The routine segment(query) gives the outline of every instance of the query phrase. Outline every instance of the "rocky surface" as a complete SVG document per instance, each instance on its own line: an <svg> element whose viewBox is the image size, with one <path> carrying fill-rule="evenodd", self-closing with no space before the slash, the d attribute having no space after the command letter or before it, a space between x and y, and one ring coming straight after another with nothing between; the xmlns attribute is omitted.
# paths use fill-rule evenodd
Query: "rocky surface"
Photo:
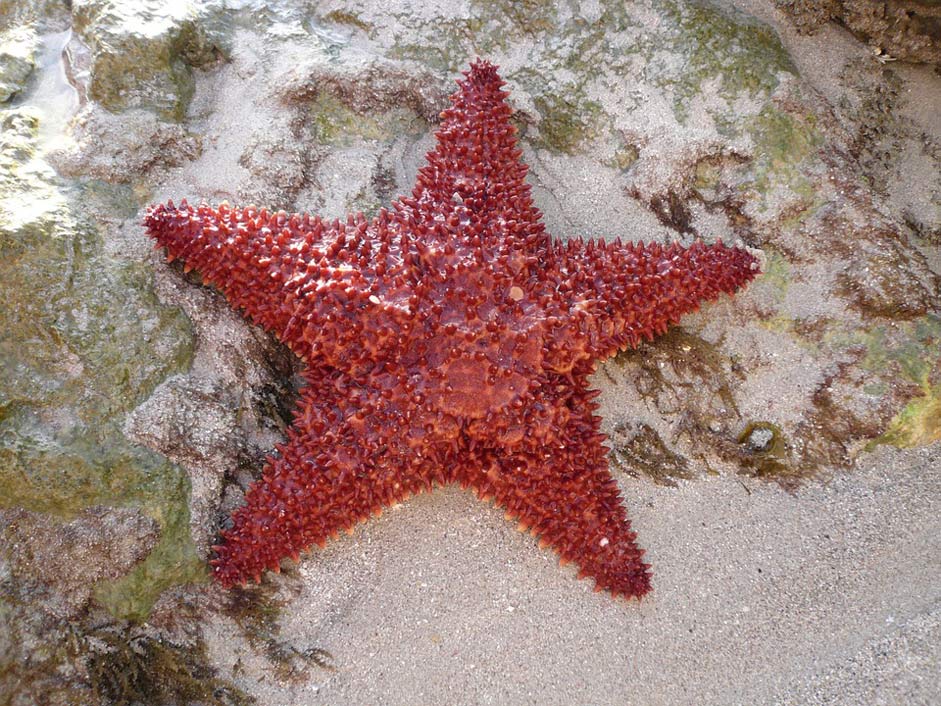
<svg viewBox="0 0 941 706"><path fill-rule="evenodd" d="M839 21L871 46L876 56L891 61L898 59L937 64L941 63L941 5L933 0L890 0L883 2L867 0L776 0L777 4L788 12L799 29L804 32L814 32L824 23L831 20Z"/></svg>
<svg viewBox="0 0 941 706"><path fill-rule="evenodd" d="M22 90L35 66L35 54L38 48L38 38L34 29L30 26L26 25L7 30L0 33L0 102L5 102Z"/></svg>
<svg viewBox="0 0 941 706"><path fill-rule="evenodd" d="M400 591L398 620L416 607L407 590L429 580L407 562L412 541L438 575L442 597L487 577L452 619L465 628L511 593L517 605L536 592L551 615L553 600L584 603L583 625L653 610L652 620L680 620L700 599L676 586L708 579L681 574L660 536L696 545L692 494L719 514L730 489L748 488L758 515L743 500L723 522L760 533L769 514L792 529L805 520L795 502L846 518L875 497L890 502L875 470L854 486L854 468L880 459L915 489L885 522L911 512L912 523L932 515L939 490L919 475L938 471L917 454L941 437L941 80L933 69L900 61L937 62L932 3L884 2L882 15L861 12L861 3L647 0L635 3L465 2L421 6L397 0L161 3L114 0L2 1L0 14L0 338L0 619L16 638L1 643L0 685L19 704L38 688L52 704L121 698L175 679L181 687L158 698L196 699L180 672L217 669L247 694L307 704L334 677L317 641L361 637L374 591ZM743 243L761 253L765 274L734 300L721 300L656 341L607 361L595 376L614 469L664 574L652 608L586 602L571 575L539 572L544 557L506 537L482 508L477 515L451 496L417 502L413 539L378 530L330 555L302 560L301 568L254 592L226 595L201 582L214 534L283 431L296 391L291 355L231 311L218 295L151 252L138 221L146 203L183 197L316 211L331 219L359 209L370 215L411 186L454 78L477 55L493 59L508 82L535 197L552 234L690 242L697 238ZM421 535L424 517L432 527L457 526L483 542L442 558ZM719 592L740 588L757 616L787 608L743 585L742 572L715 569ZM488 541L504 560L529 562L512 587L472 563L487 560ZM847 518L838 553L814 544L820 562L834 570L851 565L856 538ZM876 633L833 654L865 661L895 637ZM637 496L687 513L679 526L648 521ZM937 614L909 604L908 630L935 630ZM801 543L784 532L774 552L800 551ZM853 680L853 663L832 663L840 683ZM873 51L829 19L839 19L882 51ZM478 656L485 686L501 677ZM733 567L746 539L720 556ZM824 599L835 625L846 607ZM108 675L120 669L139 676L125 684ZM842 495L820 490L836 473ZM555 664L551 644L532 658ZM389 542L381 561L367 542ZM353 698L347 671L337 692ZM806 684L793 693L827 693ZM163 665L160 678L140 663ZM445 683L430 698L447 699Z"/></svg>

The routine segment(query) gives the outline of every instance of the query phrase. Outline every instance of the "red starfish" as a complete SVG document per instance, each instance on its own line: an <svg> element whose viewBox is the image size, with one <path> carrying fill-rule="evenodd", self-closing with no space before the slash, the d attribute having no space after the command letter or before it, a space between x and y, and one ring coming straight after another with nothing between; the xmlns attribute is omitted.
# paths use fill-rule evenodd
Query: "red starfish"
<svg viewBox="0 0 941 706"><path fill-rule="evenodd" d="M214 574L223 586L259 578L265 569L279 570L280 561L329 538L410 495L455 481L504 507L507 514L596 581L596 588L637 597L649 591L650 577L609 469L588 378L599 360L662 332L701 302L735 290L757 275L757 261L743 249L697 243L688 248L572 239L560 244L549 237L531 200L502 81L491 63L477 60L460 81L412 194L368 222L360 213L330 224L314 216L245 208L160 205L149 208L144 224L171 260L181 258L256 322L273 332L307 364L301 400L286 442L278 447L215 547Z"/></svg>

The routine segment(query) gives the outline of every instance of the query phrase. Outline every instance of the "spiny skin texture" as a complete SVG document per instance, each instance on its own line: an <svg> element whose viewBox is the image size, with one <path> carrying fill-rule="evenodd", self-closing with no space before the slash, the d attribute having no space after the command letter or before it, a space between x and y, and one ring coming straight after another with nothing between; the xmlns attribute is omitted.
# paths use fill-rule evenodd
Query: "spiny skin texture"
<svg viewBox="0 0 941 706"><path fill-rule="evenodd" d="M456 482L497 503L513 518L605 589L617 595L640 596L650 589L650 577L607 463L607 452L588 381L597 361L662 332L701 302L736 290L757 274L757 261L743 249L697 243L688 248L572 239L563 244L549 238L532 203L502 82L492 64L478 60L460 81L412 194L368 222L360 213L329 224L314 216L244 208L160 204L149 209L144 224L171 260L180 258L257 323L272 331L306 363L306 383L292 427L224 531L211 566L222 586L259 580L265 569L279 570L280 561L352 527L384 507L439 484Z"/></svg>

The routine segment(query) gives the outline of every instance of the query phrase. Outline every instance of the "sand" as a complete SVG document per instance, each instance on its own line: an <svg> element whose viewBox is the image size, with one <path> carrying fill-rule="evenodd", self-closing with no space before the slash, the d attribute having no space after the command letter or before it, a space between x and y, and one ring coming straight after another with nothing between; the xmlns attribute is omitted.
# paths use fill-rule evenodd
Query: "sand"
<svg viewBox="0 0 941 706"><path fill-rule="evenodd" d="M654 570L654 591L640 602L616 600L593 589L503 519L502 513L456 488L441 489L398 506L301 563L296 576L287 580L296 593L283 612L281 638L298 649L316 647L330 651L338 671L313 670L310 680L293 686L274 680L263 686L266 703L397 704L473 703L604 704L929 704L941 701L941 447L911 451L879 450L852 473L809 485L792 494L762 482L736 478L697 480L672 489L621 475L619 481ZM234 663L230 642L211 640L216 661ZM225 630L222 621L209 630Z"/></svg>

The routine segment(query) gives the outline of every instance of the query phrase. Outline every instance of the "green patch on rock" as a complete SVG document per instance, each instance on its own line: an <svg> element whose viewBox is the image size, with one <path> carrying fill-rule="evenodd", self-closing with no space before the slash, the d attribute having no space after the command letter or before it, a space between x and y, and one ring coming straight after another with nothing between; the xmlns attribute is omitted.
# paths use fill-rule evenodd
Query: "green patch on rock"
<svg viewBox="0 0 941 706"><path fill-rule="evenodd" d="M537 145L554 151L571 154L586 140L597 134L598 126L602 111L600 104L594 101L584 100L572 100L564 92L559 94L542 94L534 97L534 102L542 117L539 127L539 137L533 142Z"/></svg>
<svg viewBox="0 0 941 706"><path fill-rule="evenodd" d="M188 368L192 354L192 334L187 320L179 311L159 305L152 291L151 274L141 265L118 261L105 254L102 236L81 216L75 196L65 190L50 167L35 155L39 118L23 109L0 114L0 298L5 303L0 313L0 507L18 506L68 519L92 505L139 507L162 525L159 544L131 576L99 589L100 598L120 617L144 618L160 592L170 585L197 579L203 571L188 531L188 482L184 473L161 456L128 442L121 429L124 419L168 374Z"/></svg>
<svg viewBox="0 0 941 706"><path fill-rule="evenodd" d="M732 101L741 94L770 94L778 85L780 73L797 74L796 70L778 36L770 27L743 14L722 9L705 1L681 2L667 0L654 4L665 21L659 24L648 40L646 53L650 56L647 71L648 77L654 84L672 88L674 95L674 113L682 123L689 117L689 101L699 93L704 82L713 79L719 79L720 95Z"/></svg>
<svg viewBox="0 0 941 706"><path fill-rule="evenodd" d="M469 54L468 48L474 45L476 37L481 34L485 23L478 16L467 17L439 17L432 20L415 21L411 16L407 18L410 28L409 32L396 35L395 42L389 53L392 58L414 60L444 74L453 74L460 70L466 69L466 65L473 54ZM481 47L479 52L486 53L485 48Z"/></svg>
<svg viewBox="0 0 941 706"><path fill-rule="evenodd" d="M73 0L73 29L91 49L92 59L90 95L109 110L118 111L131 107L142 107L156 110L164 119L181 120L196 87L192 68L204 66L227 54L223 23L219 18L221 7L216 3L166 3L153 0L131 3L114 0Z"/></svg>
<svg viewBox="0 0 941 706"><path fill-rule="evenodd" d="M880 444L887 444L902 448L926 445L941 441L941 384L925 388L924 395L913 400L902 409L891 422L885 432L867 445L866 450L870 451Z"/></svg>
<svg viewBox="0 0 941 706"><path fill-rule="evenodd" d="M783 300L787 293L790 281L790 265L786 258L779 252L770 248L765 250L766 260L762 273L757 280L772 290L779 301Z"/></svg>
<svg viewBox="0 0 941 706"><path fill-rule="evenodd" d="M739 435L737 441L741 449L740 460L744 468L748 469L756 477L774 478L780 482L798 474L788 460L788 447L781 429L773 423L765 421L749 422Z"/></svg>
<svg viewBox="0 0 941 706"><path fill-rule="evenodd" d="M333 10L323 18L329 21L338 24L346 25L354 27L368 33L373 29L372 25L368 22L364 21L358 13L344 10Z"/></svg>
<svg viewBox="0 0 941 706"><path fill-rule="evenodd" d="M753 286L768 293L776 308L776 313L760 320L759 324L768 330L780 333L786 333L792 331L794 327L794 320L780 309L786 297L790 283L790 265L786 258L778 251L771 249L765 251L766 257L762 273L757 279Z"/></svg>
<svg viewBox="0 0 941 706"><path fill-rule="evenodd" d="M616 169L623 173L627 172L638 160L640 154L638 149L635 145L629 144L621 144L615 150L612 156L603 163L610 168Z"/></svg>
<svg viewBox="0 0 941 706"><path fill-rule="evenodd" d="M371 115L365 114L352 109L333 95L325 91L321 91L314 102L309 105L307 122L312 132L312 137L319 143L339 147L348 147L360 140L383 142L390 141L403 134L416 134L428 127L411 110L404 108Z"/></svg>
<svg viewBox="0 0 941 706"><path fill-rule="evenodd" d="M495 30L492 34L488 33L493 39L495 45L505 49L510 47L514 36L525 36L536 37L555 30L557 26L557 9L558 3L553 0L471 0L472 14L481 17L485 17Z"/></svg>
<svg viewBox="0 0 941 706"><path fill-rule="evenodd" d="M937 354L941 344L941 317L928 316L915 321L897 324L905 334L900 341L889 342L883 328L876 328L867 333L867 356L863 363L868 369L881 369L889 363L897 365L903 377L921 386L922 395L913 399L893 418L885 432L867 445L867 451L880 444L888 444L899 447L910 447L930 444L941 440L941 360Z"/></svg>
<svg viewBox="0 0 941 706"><path fill-rule="evenodd" d="M941 342L941 317L929 315L911 321L893 322L891 331L884 326L856 330L848 333L838 332L830 336L830 343L836 348L864 347L865 353L860 365L866 370L877 371L896 370L900 379L917 385L922 394L909 401L890 422L885 432L870 442L865 448L869 452L882 443L903 447L925 445L941 440L941 358L937 355ZM889 392L882 387L883 394Z"/></svg>
<svg viewBox="0 0 941 706"><path fill-rule="evenodd" d="M754 180L748 185L764 195L780 185L799 196L809 209L814 203L816 198L816 191L812 182L804 174L801 167L806 160L812 157L823 142L823 136L816 128L813 115L800 118L767 105L759 114L749 121L746 128L755 145Z"/></svg>
<svg viewBox="0 0 941 706"><path fill-rule="evenodd" d="M867 370L880 371L891 365L896 366L902 377L928 389L933 375L941 374L938 348L941 343L941 317L931 315L907 322L897 322L893 323L894 335L890 335L884 326L875 326L869 329L860 329L848 335L838 335L834 340L834 344L846 346L863 344L867 352L861 364Z"/></svg>

